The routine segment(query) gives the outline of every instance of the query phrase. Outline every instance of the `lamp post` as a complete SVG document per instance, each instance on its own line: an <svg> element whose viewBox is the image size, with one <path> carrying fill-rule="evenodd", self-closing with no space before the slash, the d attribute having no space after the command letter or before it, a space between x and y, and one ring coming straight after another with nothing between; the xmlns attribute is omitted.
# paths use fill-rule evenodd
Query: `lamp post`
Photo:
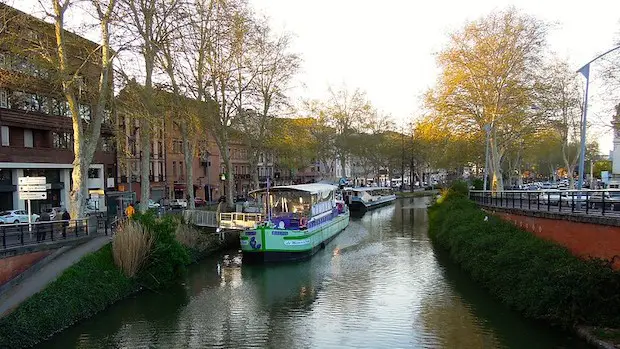
<svg viewBox="0 0 620 349"><path fill-rule="evenodd" d="M618 49L620 49L620 45L619 45L599 55L583 66L577 72L582 74L586 79L586 86L584 100L584 104L581 129L581 146L579 168L578 189L581 190L583 186L583 181L585 166L586 135L587 113L588 98L589 86L590 64L602 57Z"/></svg>
<svg viewBox="0 0 620 349"><path fill-rule="evenodd" d="M485 158L484 175L483 186L483 190L487 190L488 165L489 157L489 136L491 128L490 124L485 124L484 129L486 135Z"/></svg>

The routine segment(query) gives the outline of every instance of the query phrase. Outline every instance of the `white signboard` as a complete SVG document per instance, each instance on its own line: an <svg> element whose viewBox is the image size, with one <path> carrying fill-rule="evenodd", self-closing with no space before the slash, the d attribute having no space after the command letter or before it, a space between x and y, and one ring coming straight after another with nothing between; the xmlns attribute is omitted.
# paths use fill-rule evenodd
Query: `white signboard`
<svg viewBox="0 0 620 349"><path fill-rule="evenodd" d="M19 192L19 199L22 200L42 200L47 199L47 192Z"/></svg>
<svg viewBox="0 0 620 349"><path fill-rule="evenodd" d="M34 192L45 191L47 190L47 186L45 185L19 185L19 187L18 187L20 192Z"/></svg>
<svg viewBox="0 0 620 349"><path fill-rule="evenodd" d="M18 185L45 185L46 183L46 177L19 177L18 180Z"/></svg>

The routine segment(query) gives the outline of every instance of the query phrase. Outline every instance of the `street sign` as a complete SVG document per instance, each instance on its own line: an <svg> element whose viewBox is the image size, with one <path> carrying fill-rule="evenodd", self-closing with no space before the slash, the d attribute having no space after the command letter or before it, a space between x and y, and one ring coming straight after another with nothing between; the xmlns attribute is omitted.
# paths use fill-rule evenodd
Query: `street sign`
<svg viewBox="0 0 620 349"><path fill-rule="evenodd" d="M18 185L45 185L46 183L46 177L19 177L18 180Z"/></svg>
<svg viewBox="0 0 620 349"><path fill-rule="evenodd" d="M24 192L20 191L19 194L19 199L22 200L42 200L47 199L47 192Z"/></svg>
<svg viewBox="0 0 620 349"><path fill-rule="evenodd" d="M45 185L19 185L18 188L20 192L36 192L45 191L47 190L47 186Z"/></svg>

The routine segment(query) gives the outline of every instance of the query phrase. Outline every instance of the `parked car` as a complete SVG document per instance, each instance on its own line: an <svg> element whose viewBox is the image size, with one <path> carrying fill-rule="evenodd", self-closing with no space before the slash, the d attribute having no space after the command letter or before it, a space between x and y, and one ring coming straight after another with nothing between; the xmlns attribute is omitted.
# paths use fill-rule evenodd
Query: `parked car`
<svg viewBox="0 0 620 349"><path fill-rule="evenodd" d="M26 210L10 210L6 211L0 212L0 223L9 224L28 223L28 214ZM39 221L39 215L35 214L31 214L31 218L33 222Z"/></svg>
<svg viewBox="0 0 620 349"><path fill-rule="evenodd" d="M205 206L207 203L204 199L197 197L194 198L194 203L196 207L198 207Z"/></svg>
<svg viewBox="0 0 620 349"><path fill-rule="evenodd" d="M602 208L604 202L606 210L614 210L612 211L620 210L620 192L614 191L610 192L606 191L604 192L595 192L591 194L589 198L589 202L590 208Z"/></svg>
<svg viewBox="0 0 620 349"><path fill-rule="evenodd" d="M179 208L184 209L182 208L187 208L187 200L185 199L171 199L169 203L169 206L172 208Z"/></svg>
<svg viewBox="0 0 620 349"><path fill-rule="evenodd" d="M149 209L158 209L161 205L153 200L151 199L149 199L148 206Z"/></svg>
<svg viewBox="0 0 620 349"><path fill-rule="evenodd" d="M50 220L61 220L62 215L65 211L65 209L61 207L53 207L51 208L45 209L41 212L47 212L50 216Z"/></svg>
<svg viewBox="0 0 620 349"><path fill-rule="evenodd" d="M237 195L234 199L235 204L236 203L239 202L243 202L247 201L247 198L245 196L241 195Z"/></svg>

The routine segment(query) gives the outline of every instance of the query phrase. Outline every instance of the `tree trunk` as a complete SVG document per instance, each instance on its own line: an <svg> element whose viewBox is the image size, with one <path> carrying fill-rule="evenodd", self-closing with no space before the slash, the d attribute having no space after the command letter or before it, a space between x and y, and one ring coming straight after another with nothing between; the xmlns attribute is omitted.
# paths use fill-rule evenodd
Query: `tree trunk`
<svg viewBox="0 0 620 349"><path fill-rule="evenodd" d="M491 186L492 190L499 191L503 191L504 187L502 175L501 170L501 161L499 152L495 137L490 137L489 144L490 149L491 169L492 177Z"/></svg>
<svg viewBox="0 0 620 349"><path fill-rule="evenodd" d="M342 153L341 152L339 160L341 165L341 169L340 178L346 178L346 154Z"/></svg>
<svg viewBox="0 0 620 349"><path fill-rule="evenodd" d="M146 212L148 209L148 204L150 197L150 150L151 146L150 137L150 123L144 118L140 118L140 130L139 134L140 138L140 180L141 198L139 206L140 212Z"/></svg>
<svg viewBox="0 0 620 349"><path fill-rule="evenodd" d="M194 143L190 141L190 136L188 130L187 123L183 120L181 123L181 131L183 139L183 148L186 171L186 190L188 193L187 197L189 209L195 209L194 181L193 174L194 147Z"/></svg>

